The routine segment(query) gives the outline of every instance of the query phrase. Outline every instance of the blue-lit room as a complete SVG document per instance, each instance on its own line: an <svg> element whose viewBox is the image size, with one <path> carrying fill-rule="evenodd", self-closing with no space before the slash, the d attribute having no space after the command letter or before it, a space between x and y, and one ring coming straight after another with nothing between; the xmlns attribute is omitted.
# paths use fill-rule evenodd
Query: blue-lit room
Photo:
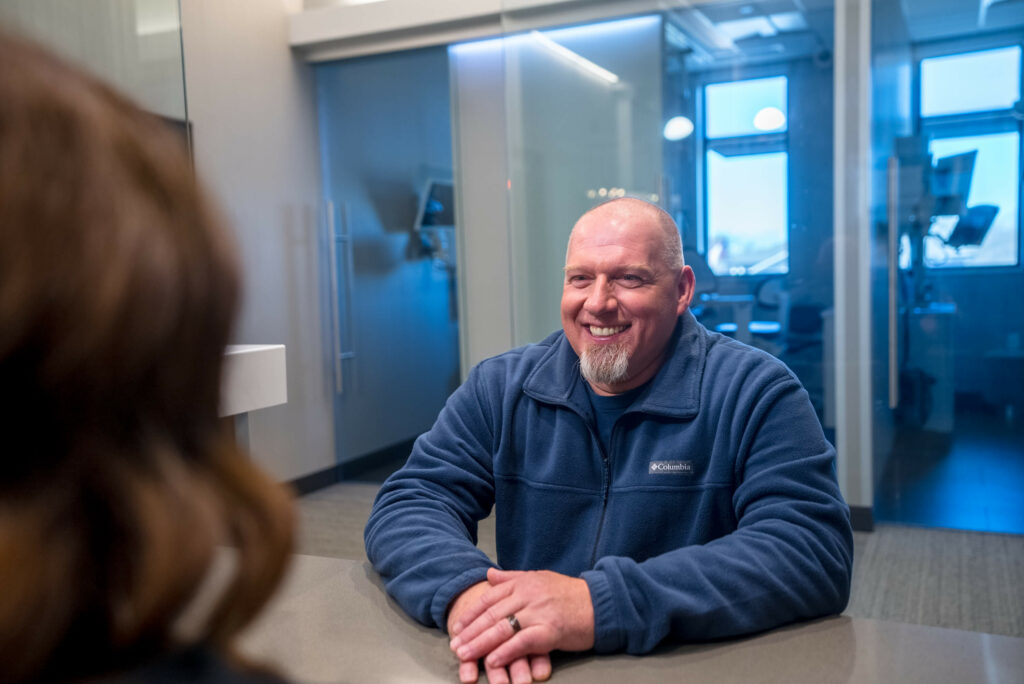
<svg viewBox="0 0 1024 684"><path fill-rule="evenodd" d="M549 293L559 288L559 246L574 216L596 201L625 193L657 199L677 220L700 295L695 311L706 326L778 355L800 376L832 441L836 439L835 165L834 11L832 2L816 2L787 13L753 3L710 3L664 13L511 33L505 37L321 63L316 67L327 195L376 195L376 219L351 221L400 253L429 180L455 177L462 215L471 215L477 175L508 175L511 335L516 345L541 338L559 322ZM869 306L873 493L861 507L876 520L981 531L1024 533L1024 504L1016 494L1024 483L1024 435L1021 431L1021 298L1007 296L1023 287L1020 257L1020 48L1017 18L997 2L980 31L972 2L939 18L931 3L877 3L872 19L871 149L869 266L871 273ZM348 421L346 411L370 411L390 400L366 387L363 397L338 399L338 461L357 456L388 470L370 441L344 446L375 427L366 415ZM458 362L454 332L415 323L417 329L451 337L428 355L454 369ZM384 320L369 324L382 307L366 300L355 335L389 334ZM480 135L498 136L503 158L470 158ZM421 379L437 388L433 403L415 402L429 414L452 388L443 378ZM438 282L416 290L443 305L449 286ZM356 274L383 254L366 249L355 262ZM345 360L341 367L371 374L374 362ZM477 110L488 97L504 99L504 111ZM418 421L404 431L413 437L430 422ZM381 346L367 339L354 343L368 351ZM396 449L392 468L404 463L403 449ZM451 258L450 288L459 280ZM839 252L857 247L844 237ZM446 320L437 309L429 320Z"/></svg>
<svg viewBox="0 0 1024 684"><path fill-rule="evenodd" d="M1024 0L4 0L0 0L1 30L37 41L170 125L234 241L242 297L224 356L218 421L248 462L283 488L296 516L288 569L258 618L238 634L239 653L293 681L545 681L737 681L1020 681L1024 657ZM657 210L683 260L671 269L694 277L684 306L673 314L651 374L635 386L593 382L576 346L571 381L590 388L586 430L558 440L502 431L508 423L564 430L565 418L544 413L576 396L542 391L517 361L490 377L485 369L558 340L570 346L574 245L585 219L619 199ZM786 412L769 441L774 388L745 420L681 412L711 436L664 460L645 453L644 476L687 473L720 443L735 441L733 467L683 485L630 481L615 491L617 441L673 352L690 321L703 339L780 370L806 410ZM717 606L687 618L657 612L688 559L665 571L663 552L638 552L606 588L609 597L630 596L621 624L601 631L593 572L602 571L607 519L640 520L627 537L670 535L688 514L650 512L670 489L681 512L701 501L736 529L715 539L674 545L709 566L727 567L761 595L838 590L837 606L815 611L801 594L793 612L755 603L737 631ZM543 643L506 666L464 649L485 615L504 644L524 643L536 614L502 571L531 538L547 554L576 543L576 511L529 518L532 499L512 499L513 486L545 492L568 509L593 493L601 501L590 564L578 572L545 565L509 569L587 578L590 640ZM763 484L754 500L741 485L772 458L816 472L816 461L792 446L810 425L832 496ZM591 437L603 447L592 493L582 465L567 486L534 458L516 472L498 454L557 449L570 465ZM476 553L492 593L480 600L459 552L431 551L429 539L452 531ZM456 577L409 609L397 584L429 578L442 566ZM683 635L697 623L707 634L639 646L631 619ZM837 501L845 537L833 547L813 535ZM779 527L748 522L775 506L800 534L773 538ZM845 569L802 576L809 548ZM634 323L589 321L595 338L628 335ZM391 534L411 560L406 567L371 547ZM677 393L698 396L716 378L702 366ZM681 418L666 408L635 428L646 436ZM602 428L599 401L622 394L629 400ZM236 561L227 542L199 588ZM754 385L737 381L721 394L731 407ZM743 554L718 557L734 535L750 537ZM461 623L466 595L477 598L475 622ZM708 580L701 601L735 590ZM470 464L451 478L449 450ZM629 572L648 573L651 583L631 588ZM748 550L778 550L775 566ZM188 625L198 600L175 622Z"/></svg>

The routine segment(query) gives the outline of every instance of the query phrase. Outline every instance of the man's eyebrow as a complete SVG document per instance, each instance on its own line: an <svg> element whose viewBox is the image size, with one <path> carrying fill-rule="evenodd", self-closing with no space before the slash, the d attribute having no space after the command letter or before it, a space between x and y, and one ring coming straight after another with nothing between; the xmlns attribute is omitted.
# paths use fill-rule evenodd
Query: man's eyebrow
<svg viewBox="0 0 1024 684"><path fill-rule="evenodd" d="M641 264L625 264L611 269L612 274L631 273L638 273L645 276L652 277L657 276L657 270L647 265Z"/></svg>
<svg viewBox="0 0 1024 684"><path fill-rule="evenodd" d="M642 264L626 264L613 267L610 271L614 273L631 272L638 272L650 275L655 275L657 270L648 265ZM563 267L563 272L578 271L592 271L593 269L585 266L568 264Z"/></svg>

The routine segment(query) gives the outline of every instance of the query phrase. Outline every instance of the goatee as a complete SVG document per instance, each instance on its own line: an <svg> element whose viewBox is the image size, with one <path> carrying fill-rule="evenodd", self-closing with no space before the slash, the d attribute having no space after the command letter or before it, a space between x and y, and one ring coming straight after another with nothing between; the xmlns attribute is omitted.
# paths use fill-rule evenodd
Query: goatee
<svg viewBox="0 0 1024 684"><path fill-rule="evenodd" d="M628 379L629 351L625 346L620 344L605 344L586 347L580 357L580 368L582 376L592 385L614 386L623 382Z"/></svg>

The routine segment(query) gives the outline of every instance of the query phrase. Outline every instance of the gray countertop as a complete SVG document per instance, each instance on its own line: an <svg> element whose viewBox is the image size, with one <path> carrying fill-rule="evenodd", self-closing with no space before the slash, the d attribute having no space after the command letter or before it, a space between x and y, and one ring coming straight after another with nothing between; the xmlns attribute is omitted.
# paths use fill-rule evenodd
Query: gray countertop
<svg viewBox="0 0 1024 684"><path fill-rule="evenodd" d="M712 682L718 684L761 682L899 682L959 682L1024 682L1024 639L849 617L833 617L781 628L755 636L708 644L674 646L646 656L556 654L552 679L553 684L594 683ZM456 661L448 649L446 635L413 622L385 594L376 573L366 562L296 555L289 575L276 598L241 640L244 652L278 667L282 673L300 682L338 682L394 684L458 683Z"/></svg>

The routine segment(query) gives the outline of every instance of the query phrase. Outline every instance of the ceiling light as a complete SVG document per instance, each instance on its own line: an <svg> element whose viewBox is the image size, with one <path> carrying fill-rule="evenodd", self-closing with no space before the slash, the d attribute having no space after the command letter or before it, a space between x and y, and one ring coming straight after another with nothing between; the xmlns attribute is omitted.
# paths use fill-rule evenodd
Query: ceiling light
<svg viewBox="0 0 1024 684"><path fill-rule="evenodd" d="M610 84L614 85L620 80L618 75L600 66L571 50L552 40L538 31L531 31L530 35L540 42L540 44L553 53L587 72L600 78Z"/></svg>
<svg viewBox="0 0 1024 684"><path fill-rule="evenodd" d="M764 37L772 37L778 33L774 25L764 16L719 22L714 26L734 41L757 36Z"/></svg>
<svg viewBox="0 0 1024 684"><path fill-rule="evenodd" d="M783 128L786 124L786 116L781 110L775 107L765 107L758 111L755 116L753 122L755 128L762 131L771 131Z"/></svg>
<svg viewBox="0 0 1024 684"><path fill-rule="evenodd" d="M785 12L768 15L768 19L773 26L780 32L791 32L805 30L808 26L802 14L798 12Z"/></svg>
<svg viewBox="0 0 1024 684"><path fill-rule="evenodd" d="M675 116L668 120L665 125L663 131L663 135L666 140L675 141L681 140L691 135L694 129L694 125L691 120L684 116Z"/></svg>

